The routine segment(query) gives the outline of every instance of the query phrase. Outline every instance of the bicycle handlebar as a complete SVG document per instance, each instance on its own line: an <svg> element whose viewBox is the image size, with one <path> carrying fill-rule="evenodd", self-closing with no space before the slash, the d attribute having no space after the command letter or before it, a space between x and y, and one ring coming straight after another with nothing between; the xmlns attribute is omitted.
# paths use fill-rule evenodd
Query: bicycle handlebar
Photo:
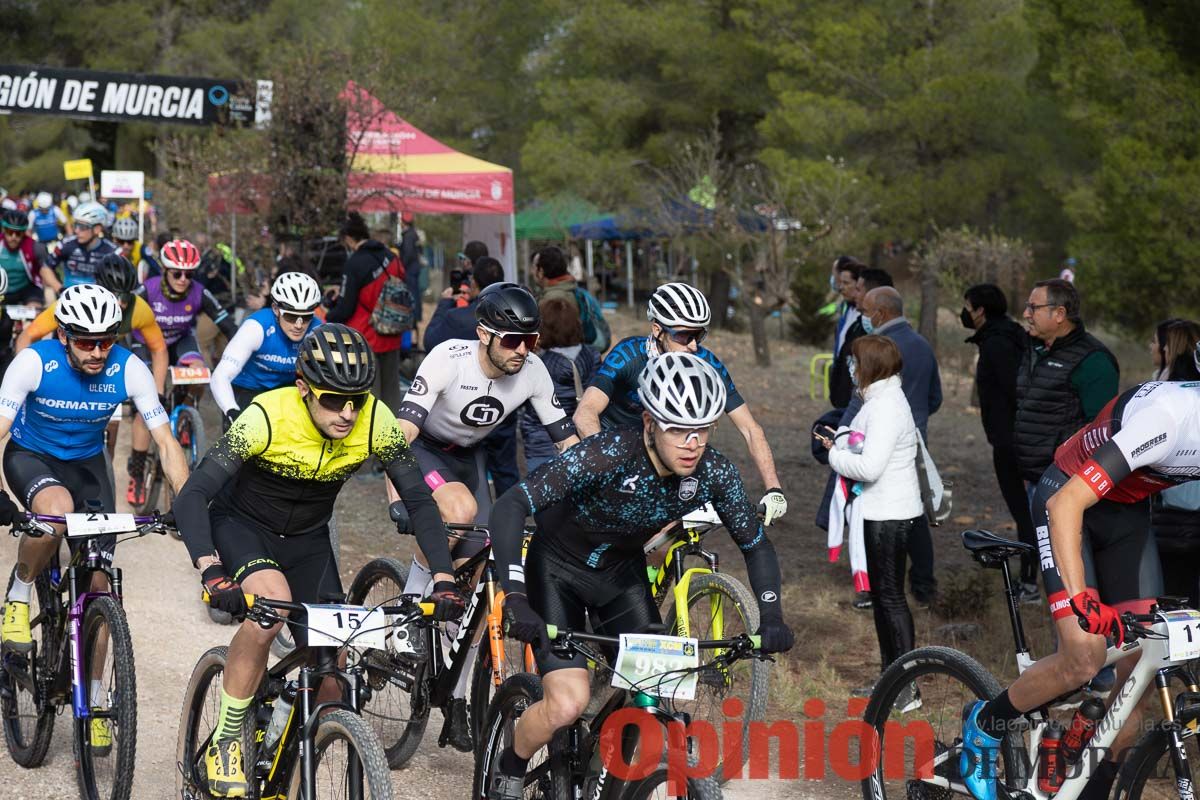
<svg viewBox="0 0 1200 800"><path fill-rule="evenodd" d="M613 637L560 629L557 625L547 624L546 628L548 636L552 641L561 641L565 643L575 640L599 644L620 645L620 637ZM732 649L741 646L749 645L748 649L757 650L761 648L761 638L757 635L742 634L732 639L712 640L698 640L699 649Z"/></svg>
<svg viewBox="0 0 1200 800"><path fill-rule="evenodd" d="M13 523L10 531L12 535L24 534L34 538L50 535L58 535L50 525L55 524L66 525L67 519L62 515L37 514L30 512L24 512L18 521ZM149 516L133 516L136 529L128 531L114 531L92 534L78 534L69 538L78 540L111 535L136 534L142 536L151 533L164 534L175 527L165 524L160 515L156 513Z"/></svg>
<svg viewBox="0 0 1200 800"><path fill-rule="evenodd" d="M291 611L301 613L305 611L305 604L268 598L252 594L244 593L247 609L255 609L256 606L277 611ZM376 607L385 614L396 615L408 613L418 608L421 612L421 616L429 617L433 615L436 604L427 602L413 602L409 601L398 605L386 605ZM202 601L207 605L211 597L206 590L202 590Z"/></svg>

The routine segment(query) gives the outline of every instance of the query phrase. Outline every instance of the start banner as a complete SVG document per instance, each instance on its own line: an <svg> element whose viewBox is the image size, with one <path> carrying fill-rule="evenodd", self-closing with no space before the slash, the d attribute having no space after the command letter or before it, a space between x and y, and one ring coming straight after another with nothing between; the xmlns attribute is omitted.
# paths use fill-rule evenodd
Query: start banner
<svg viewBox="0 0 1200 800"><path fill-rule="evenodd" d="M120 73L23 65L0 65L0 112L42 114L117 121L139 121L199 125L264 126L270 119L270 81L251 82L232 80Z"/></svg>

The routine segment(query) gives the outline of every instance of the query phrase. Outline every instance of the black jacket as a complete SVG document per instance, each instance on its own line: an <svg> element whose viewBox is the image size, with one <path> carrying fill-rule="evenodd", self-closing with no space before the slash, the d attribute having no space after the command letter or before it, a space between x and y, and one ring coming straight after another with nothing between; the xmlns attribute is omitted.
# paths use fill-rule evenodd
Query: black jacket
<svg viewBox="0 0 1200 800"><path fill-rule="evenodd" d="M979 399L982 423L988 442L994 447L1011 447L1014 422L1017 408L1017 375L1025 352L1029 345L1029 336L1021 326L1005 315L999 319L987 320L979 330L965 341L979 346L979 356L976 371L976 383Z"/></svg>
<svg viewBox="0 0 1200 800"><path fill-rule="evenodd" d="M866 335L860 316L847 330L843 344L831 369L830 376L830 401L834 408L844 409L848 406L853 396L854 387L849 372L848 360L851 355L851 345L854 340Z"/></svg>
<svg viewBox="0 0 1200 800"><path fill-rule="evenodd" d="M452 298L440 299L424 333L423 342L424 349L427 353L442 342L453 339L477 340L476 328L478 323L475 315L476 299L472 299L468 305L460 308Z"/></svg>
<svg viewBox="0 0 1200 800"><path fill-rule="evenodd" d="M394 255L386 246L376 240L366 240L350 255L344 265L340 293L333 305L328 311L325 322L348 324L357 309L359 292L377 279L390 262Z"/></svg>

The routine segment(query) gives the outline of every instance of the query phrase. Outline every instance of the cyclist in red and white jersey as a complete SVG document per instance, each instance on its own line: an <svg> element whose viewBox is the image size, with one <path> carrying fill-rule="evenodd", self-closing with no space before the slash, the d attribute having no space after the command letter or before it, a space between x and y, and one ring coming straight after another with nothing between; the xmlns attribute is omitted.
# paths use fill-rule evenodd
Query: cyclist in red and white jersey
<svg viewBox="0 0 1200 800"><path fill-rule="evenodd" d="M967 710L961 766L967 786L978 800L996 798L995 762L1001 736L1025 714L1086 683L1104 666L1107 636L1120 644L1125 636L1118 617L1123 611L1146 613L1163 588L1161 566L1150 527L1149 497L1174 485L1200 479L1200 383L1151 382L1134 387L1110 401L1091 422L1057 448L1054 463L1045 471L1035 491L1032 511L1038 537L1043 579L1059 638L1059 651L1028 668L1006 691L993 700L976 702ZM1106 798L1117 773L1118 761L1104 760L1080 795L1083 800ZM1138 731L1136 712L1112 746L1109 757L1119 756ZM1137 659L1131 658L1116 662L1117 684L1123 683ZM1110 700L1122 695L1118 688L1109 694Z"/></svg>

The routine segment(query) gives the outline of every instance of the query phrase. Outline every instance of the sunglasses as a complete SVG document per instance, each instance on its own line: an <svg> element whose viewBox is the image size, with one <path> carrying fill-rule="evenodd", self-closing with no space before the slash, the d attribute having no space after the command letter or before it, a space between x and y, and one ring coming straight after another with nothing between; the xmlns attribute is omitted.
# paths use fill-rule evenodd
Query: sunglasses
<svg viewBox="0 0 1200 800"><path fill-rule="evenodd" d="M8 229L4 229L2 233L6 236L19 237L24 237L26 232L22 230Z"/></svg>
<svg viewBox="0 0 1200 800"><path fill-rule="evenodd" d="M523 342L529 352L534 350L540 338L540 333L503 333L481 325L485 331L489 333L494 337L498 337L501 347L508 350L517 350Z"/></svg>
<svg viewBox="0 0 1200 800"><path fill-rule="evenodd" d="M166 269L166 275L170 278L177 280L187 279L191 280L191 273L190 271L175 269Z"/></svg>
<svg viewBox="0 0 1200 800"><path fill-rule="evenodd" d="M118 246L126 246L131 247L136 244L136 240L129 240L115 239L115 241Z"/></svg>
<svg viewBox="0 0 1200 800"><path fill-rule="evenodd" d="M343 411L348 403L356 412L365 405L369 392L350 394L338 393L330 390L317 389L309 385L308 389L316 398L321 407L332 412L339 413Z"/></svg>
<svg viewBox="0 0 1200 800"><path fill-rule="evenodd" d="M687 448L694 440L701 447L706 446L711 435L713 427L712 425L699 428L660 427L668 442L679 448Z"/></svg>
<svg viewBox="0 0 1200 800"><path fill-rule="evenodd" d="M661 326L664 333L674 342L685 347L694 341L698 345L707 337L708 333L707 329L693 330L695 329L679 329Z"/></svg>
<svg viewBox="0 0 1200 800"><path fill-rule="evenodd" d="M69 337L70 343L77 349L83 352L92 352L98 348L103 352L109 351L117 341L116 337L90 338L85 338Z"/></svg>
<svg viewBox="0 0 1200 800"><path fill-rule="evenodd" d="M313 317L313 313L297 313L284 311L280 311L280 317L283 322L294 325L305 324Z"/></svg>

